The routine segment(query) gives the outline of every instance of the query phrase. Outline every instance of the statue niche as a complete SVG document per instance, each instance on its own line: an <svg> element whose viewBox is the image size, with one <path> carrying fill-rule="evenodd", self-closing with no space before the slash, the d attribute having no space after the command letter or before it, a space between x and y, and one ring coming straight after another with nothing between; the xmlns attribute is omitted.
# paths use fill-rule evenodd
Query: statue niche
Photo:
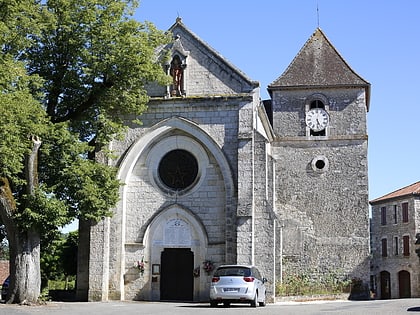
<svg viewBox="0 0 420 315"><path fill-rule="evenodd" d="M170 66L170 74L173 78L173 82L171 92L171 96L182 96L184 91L184 86L183 81L185 64L183 64L179 56L175 55L172 60Z"/></svg>

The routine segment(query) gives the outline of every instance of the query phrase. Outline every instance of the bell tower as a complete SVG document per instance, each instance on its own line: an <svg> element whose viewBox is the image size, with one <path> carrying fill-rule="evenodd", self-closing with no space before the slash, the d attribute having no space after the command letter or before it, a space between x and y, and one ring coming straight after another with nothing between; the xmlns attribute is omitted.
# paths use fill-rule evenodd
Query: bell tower
<svg viewBox="0 0 420 315"><path fill-rule="evenodd" d="M273 146L273 156L276 161L276 201L275 212L282 228L283 244L281 255L284 273L318 274L321 278L329 273L339 273L344 277L356 277L368 281L369 277L369 224L367 150L367 123L366 118L369 107L370 84L352 70L327 38L320 28L317 28L282 75L269 85L268 90L272 99L273 117L273 128L276 136Z"/></svg>

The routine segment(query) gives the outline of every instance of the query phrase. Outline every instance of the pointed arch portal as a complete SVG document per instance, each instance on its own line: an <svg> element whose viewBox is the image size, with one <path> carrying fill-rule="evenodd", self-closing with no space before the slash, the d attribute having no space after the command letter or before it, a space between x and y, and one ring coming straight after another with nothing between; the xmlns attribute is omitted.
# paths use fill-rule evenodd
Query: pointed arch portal
<svg viewBox="0 0 420 315"><path fill-rule="evenodd" d="M194 266L200 265L205 260L208 243L208 238L206 230L199 219L187 209L181 207L176 204L162 211L154 217L147 230L144 241L144 245L148 250L148 255L150 263L160 265L160 283L159 287L152 287L152 295L157 297L161 300L175 300L192 301L194 298L194 292L198 292L198 288L194 288L194 283L193 274Z"/></svg>

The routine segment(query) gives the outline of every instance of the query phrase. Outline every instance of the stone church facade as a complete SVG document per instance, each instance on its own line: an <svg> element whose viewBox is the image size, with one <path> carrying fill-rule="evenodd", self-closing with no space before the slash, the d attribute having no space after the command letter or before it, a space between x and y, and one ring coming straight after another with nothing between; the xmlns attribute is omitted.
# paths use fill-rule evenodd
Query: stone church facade
<svg viewBox="0 0 420 315"><path fill-rule="evenodd" d="M367 152L367 114L369 106L370 84L351 69L320 29L316 29L284 73L267 87L272 99L261 101L259 83L250 79L209 46L177 19L171 29L174 40L166 49L170 56L165 69L174 80L170 86L150 86L148 110L140 117L128 117L127 122L129 128L124 139L113 141L110 146L118 158L107 162L118 167L118 177L122 183L120 200L112 216L91 227L88 270L79 285L85 286L89 300L176 300L207 301L212 272L208 269L223 264L256 264L269 281L267 285L269 300L275 298L275 286L288 274L306 274L318 279L332 274L369 281L369 238ZM140 126L129 123L134 118L139 118L144 123Z"/></svg>

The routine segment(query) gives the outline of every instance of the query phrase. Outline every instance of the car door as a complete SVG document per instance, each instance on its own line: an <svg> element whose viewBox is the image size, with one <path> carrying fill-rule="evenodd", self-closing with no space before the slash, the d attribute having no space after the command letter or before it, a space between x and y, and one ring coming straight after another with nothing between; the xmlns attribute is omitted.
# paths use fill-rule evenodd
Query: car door
<svg viewBox="0 0 420 315"><path fill-rule="evenodd" d="M258 269L257 268L253 268L253 276L254 276L259 294L258 297L258 301L261 302L265 301L265 295L266 291L263 279Z"/></svg>

